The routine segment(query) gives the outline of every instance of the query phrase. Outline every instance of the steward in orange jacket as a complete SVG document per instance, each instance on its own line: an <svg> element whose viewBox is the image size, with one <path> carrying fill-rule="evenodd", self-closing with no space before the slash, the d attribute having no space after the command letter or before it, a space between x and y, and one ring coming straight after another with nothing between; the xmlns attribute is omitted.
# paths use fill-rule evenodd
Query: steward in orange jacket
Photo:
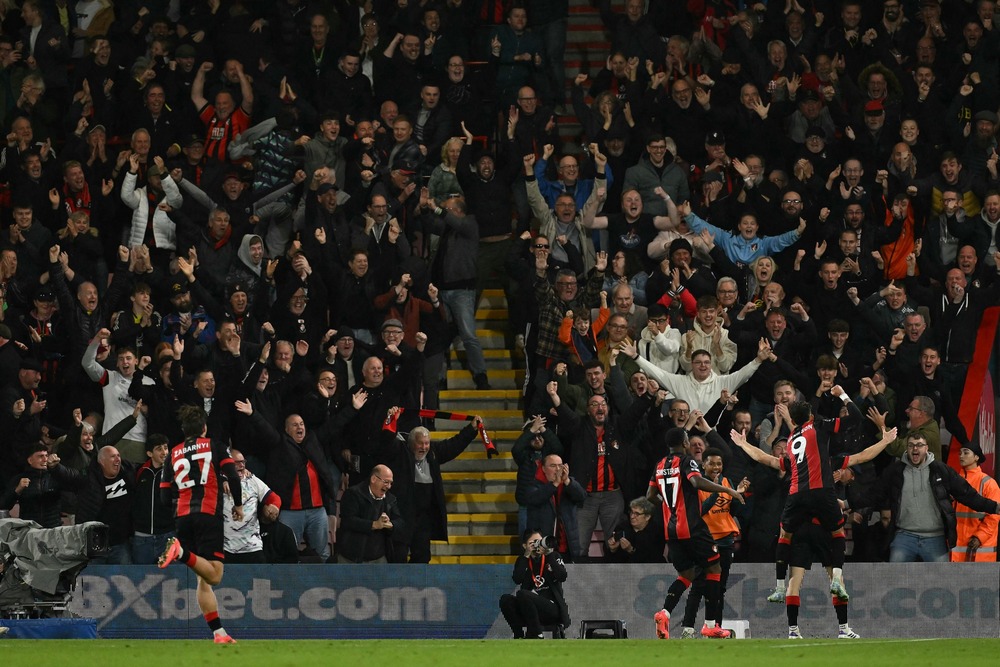
<svg viewBox="0 0 1000 667"><path fill-rule="evenodd" d="M955 502L955 508L957 523L957 542L950 552L951 562L997 562L997 556L999 515L976 512L961 503ZM985 458L977 443L969 443L960 450L959 460L963 467L962 477L982 496L1000 502L1000 487L994 479L982 471L979 465Z"/></svg>

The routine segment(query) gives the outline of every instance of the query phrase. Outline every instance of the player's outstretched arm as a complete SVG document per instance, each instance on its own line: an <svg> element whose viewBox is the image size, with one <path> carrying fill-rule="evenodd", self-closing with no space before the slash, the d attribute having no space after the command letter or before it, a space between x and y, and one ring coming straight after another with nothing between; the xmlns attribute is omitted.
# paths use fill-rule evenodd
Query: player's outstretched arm
<svg viewBox="0 0 1000 667"><path fill-rule="evenodd" d="M897 434L897 429L893 428L887 431L883 431L881 440L858 453L848 457L848 466L866 462L871 460L884 450L888 445L896 440Z"/></svg>
<svg viewBox="0 0 1000 667"><path fill-rule="evenodd" d="M745 502L742 495L734 489L712 482L703 476L693 477L692 484L701 491L706 491L712 493L724 493L731 496L741 504Z"/></svg>
<svg viewBox="0 0 1000 667"><path fill-rule="evenodd" d="M775 469L780 470L780 463L779 459L750 444L746 439L743 433L733 429L730 434L734 443L756 462L766 465Z"/></svg>

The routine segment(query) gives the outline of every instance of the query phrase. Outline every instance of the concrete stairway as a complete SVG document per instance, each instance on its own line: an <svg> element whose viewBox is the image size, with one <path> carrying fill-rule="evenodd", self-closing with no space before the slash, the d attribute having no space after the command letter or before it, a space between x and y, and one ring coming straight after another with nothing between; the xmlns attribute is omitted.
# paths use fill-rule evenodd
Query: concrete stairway
<svg viewBox="0 0 1000 667"><path fill-rule="evenodd" d="M567 80L567 91L572 86L575 76L580 73L587 73L592 79L605 67L610 45L598 10L590 5L589 0L570 0L566 49L564 63ZM575 115L559 117L558 131L564 145L569 150L568 144L579 146L582 129ZM570 113L573 108L567 103ZM578 152L577 147L572 152Z"/></svg>
<svg viewBox="0 0 1000 667"><path fill-rule="evenodd" d="M484 348L491 390L477 391L464 364L464 350L451 351L451 369L447 376L447 390L440 393L441 409L482 415L489 432L501 455L489 461L480 443L472 443L464 454L442 467L449 514L449 542L432 542L432 563L512 563L521 550L517 533L517 505L514 499L516 469L509 451L524 425L519 401L524 375L521 353L512 354L504 345L510 337L506 302L502 290L485 290L477 310L477 334ZM570 0L565 65L568 89L578 72L586 72L593 78L605 66L610 45L598 12L587 0ZM579 146L581 128L575 116L559 117L559 134L564 144ZM438 421L432 439L445 439L455 434L457 422Z"/></svg>
<svg viewBox="0 0 1000 667"><path fill-rule="evenodd" d="M449 516L449 542L432 542L432 563L512 563L519 540L517 534L517 505L514 499L516 472L510 449L521 431L523 421L519 403L524 370L514 368L517 357L504 347L505 336L508 332L506 302L502 290L485 290L476 313L478 336L485 350L491 390L475 390L470 374L463 367L464 351L451 351L452 367L447 376L448 388L440 393L441 410L481 415L500 455L488 460L480 442L473 442L463 454L442 467ZM431 439L442 440L457 434L457 422L438 420Z"/></svg>

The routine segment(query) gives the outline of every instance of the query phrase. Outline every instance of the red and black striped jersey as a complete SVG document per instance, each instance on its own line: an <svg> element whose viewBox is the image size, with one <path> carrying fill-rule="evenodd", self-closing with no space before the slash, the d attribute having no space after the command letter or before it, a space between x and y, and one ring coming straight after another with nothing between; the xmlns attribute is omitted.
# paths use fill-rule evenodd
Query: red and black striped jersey
<svg viewBox="0 0 1000 667"><path fill-rule="evenodd" d="M826 419L818 417L798 428L791 434L785 456L779 459L781 471L790 473L790 495L823 488L834 488L829 451L829 435L842 432L844 426L841 418ZM847 466L847 456L836 462L839 469Z"/></svg>
<svg viewBox="0 0 1000 667"><path fill-rule="evenodd" d="M223 507L223 482L227 479L239 480L237 469L225 446L208 438L189 438L172 448L162 478L161 487L176 486L178 494L176 517L200 513L222 517ZM241 485L237 483L228 485L235 505L242 505Z"/></svg>
<svg viewBox="0 0 1000 667"><path fill-rule="evenodd" d="M229 144L233 139L247 130L250 125L250 118L241 107L237 107L226 120L220 121L216 115L216 108L209 103L200 111L199 116L207 129L205 149L205 154L209 160L216 160L223 163L228 162L227 149Z"/></svg>
<svg viewBox="0 0 1000 667"><path fill-rule="evenodd" d="M703 532L708 536L708 530L701 514L701 504L698 491L694 484L694 478L702 476L699 463L685 454L670 454L659 462L649 485L658 489L658 493L663 499L662 507L666 540L689 539L696 533Z"/></svg>

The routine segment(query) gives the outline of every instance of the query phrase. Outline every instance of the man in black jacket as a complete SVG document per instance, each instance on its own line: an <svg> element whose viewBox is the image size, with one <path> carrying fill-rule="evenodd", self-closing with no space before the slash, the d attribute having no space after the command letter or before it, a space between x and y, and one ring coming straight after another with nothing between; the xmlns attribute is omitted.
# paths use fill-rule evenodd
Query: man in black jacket
<svg viewBox="0 0 1000 667"><path fill-rule="evenodd" d="M91 564L131 565L131 538L134 531L132 522L133 506L136 499L135 469L132 463L124 459L115 447L109 445L101 449L87 472L87 483L78 495L77 523L81 524L90 521L99 521L109 526L109 551L106 557L91 560Z"/></svg>
<svg viewBox="0 0 1000 667"><path fill-rule="evenodd" d="M380 456L396 474L394 481L395 495L399 502L403 525L392 532L393 547L390 562L429 563L431 555L430 540L447 540L447 509L440 466L454 459L466 449L475 437L483 420L477 416L468 424L456 435L446 440L432 443L428 429L421 426L411 430L405 441L392 430L386 429L381 432L382 445ZM399 411L398 406L389 410L390 419L394 420Z"/></svg>
<svg viewBox="0 0 1000 667"><path fill-rule="evenodd" d="M337 563L385 563L393 559L393 536L395 529L404 527L396 497L389 490L393 484L393 471L385 465L376 465L372 470L367 484L359 484L349 488L342 498L340 531L337 543Z"/></svg>
<svg viewBox="0 0 1000 667"><path fill-rule="evenodd" d="M45 444L40 442L32 447L33 451L27 456L25 470L10 479L0 500L0 509L10 510L15 504L19 504L19 515L20 519L36 521L44 528L54 528L61 525L60 512L60 499L63 491L74 490L86 482L86 478L80 473L59 464L59 457L54 454L50 455Z"/></svg>
<svg viewBox="0 0 1000 667"><path fill-rule="evenodd" d="M254 410L249 401L236 401L237 411L251 418L252 427L260 433L270 455L267 465L265 481L281 500L281 513L278 519L295 531L297 544L304 540L325 562L329 556L329 530L326 507L332 507L336 491L324 448L330 439L330 430L334 425L333 420L329 420L317 430L307 433L305 422L299 414L291 414L284 421L284 433L279 434L270 423Z"/></svg>

